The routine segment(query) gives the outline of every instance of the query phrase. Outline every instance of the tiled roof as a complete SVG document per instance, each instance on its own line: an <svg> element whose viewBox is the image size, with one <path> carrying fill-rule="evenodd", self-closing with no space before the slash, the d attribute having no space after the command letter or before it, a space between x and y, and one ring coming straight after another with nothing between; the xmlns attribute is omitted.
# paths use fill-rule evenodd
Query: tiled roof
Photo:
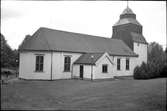
<svg viewBox="0 0 167 111"><path fill-rule="evenodd" d="M130 56L137 56L122 40L107 38L102 37L94 36L83 34L68 32L64 31L56 30L45 28L40 28L30 37L26 38L19 48L20 51L33 51L31 50L40 51L58 51L77 52L90 53L94 52L98 53L107 52L111 55Z"/></svg>
<svg viewBox="0 0 167 111"><path fill-rule="evenodd" d="M96 61L105 53L88 53L84 54L77 59L74 63L75 64L84 64L91 65L95 65Z"/></svg>

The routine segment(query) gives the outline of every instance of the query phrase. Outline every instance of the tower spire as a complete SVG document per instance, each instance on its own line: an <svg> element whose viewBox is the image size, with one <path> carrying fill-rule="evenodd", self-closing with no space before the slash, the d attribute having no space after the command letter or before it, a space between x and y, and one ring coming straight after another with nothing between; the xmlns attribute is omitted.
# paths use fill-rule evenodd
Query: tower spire
<svg viewBox="0 0 167 111"><path fill-rule="evenodd" d="M127 1L127 8L129 8L129 4L128 0Z"/></svg>
<svg viewBox="0 0 167 111"><path fill-rule="evenodd" d="M127 0L127 8L129 8L129 0Z"/></svg>

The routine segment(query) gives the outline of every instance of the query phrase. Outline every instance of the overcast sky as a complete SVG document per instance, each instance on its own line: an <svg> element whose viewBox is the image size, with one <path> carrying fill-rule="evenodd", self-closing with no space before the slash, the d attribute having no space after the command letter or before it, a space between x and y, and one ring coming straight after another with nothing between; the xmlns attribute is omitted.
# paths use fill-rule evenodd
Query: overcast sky
<svg viewBox="0 0 167 111"><path fill-rule="evenodd" d="M81 33L111 38L112 34L112 27L119 19L120 15L127 5L127 1L89 1L91 2L85 1L1 1L1 32L5 37L8 43L13 49L17 49L27 34L31 35L40 27L46 27L61 30L74 32ZM166 1L130 1L129 6L136 15L138 20L143 26L143 34L146 39L149 43L154 41L157 42L165 47L166 41Z"/></svg>

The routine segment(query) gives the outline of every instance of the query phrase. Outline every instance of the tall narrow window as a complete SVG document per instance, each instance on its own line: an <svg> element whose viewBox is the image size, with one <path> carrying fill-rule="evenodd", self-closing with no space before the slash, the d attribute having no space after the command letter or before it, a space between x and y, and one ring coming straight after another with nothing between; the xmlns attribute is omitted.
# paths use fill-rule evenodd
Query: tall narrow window
<svg viewBox="0 0 167 111"><path fill-rule="evenodd" d="M64 61L64 71L66 72L70 72L70 70L71 58L69 56L65 56Z"/></svg>
<svg viewBox="0 0 167 111"><path fill-rule="evenodd" d="M120 70L121 65L120 67L120 61L121 63L120 59L117 59L117 70Z"/></svg>
<svg viewBox="0 0 167 111"><path fill-rule="evenodd" d="M43 72L43 65L44 57L41 55L37 55L36 58L36 69L35 67L36 72Z"/></svg>
<svg viewBox="0 0 167 111"><path fill-rule="evenodd" d="M129 59L126 59L126 70L129 70Z"/></svg>
<svg viewBox="0 0 167 111"><path fill-rule="evenodd" d="M102 71L103 73L107 73L108 71L108 66L109 65L106 64L102 65Z"/></svg>

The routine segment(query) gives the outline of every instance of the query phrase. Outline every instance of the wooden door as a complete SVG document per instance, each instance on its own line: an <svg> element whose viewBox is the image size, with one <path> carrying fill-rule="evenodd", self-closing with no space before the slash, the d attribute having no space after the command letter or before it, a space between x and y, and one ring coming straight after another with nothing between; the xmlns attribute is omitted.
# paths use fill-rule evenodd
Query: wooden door
<svg viewBox="0 0 167 111"><path fill-rule="evenodd" d="M84 79L83 78L84 69L83 65L80 65L80 78Z"/></svg>

